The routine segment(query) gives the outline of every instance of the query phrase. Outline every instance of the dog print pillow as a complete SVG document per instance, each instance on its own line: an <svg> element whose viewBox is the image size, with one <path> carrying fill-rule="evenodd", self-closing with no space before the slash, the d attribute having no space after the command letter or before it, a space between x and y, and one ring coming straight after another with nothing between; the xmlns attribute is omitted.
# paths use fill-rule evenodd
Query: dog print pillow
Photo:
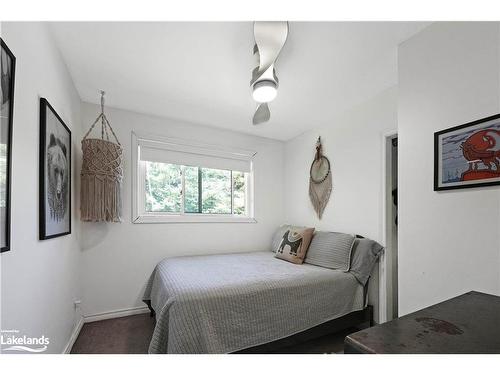
<svg viewBox="0 0 500 375"><path fill-rule="evenodd" d="M310 244L315 228L295 227L289 227L283 235L277 249L275 249L275 258L282 259L297 264L302 264L303 262Z"/></svg>

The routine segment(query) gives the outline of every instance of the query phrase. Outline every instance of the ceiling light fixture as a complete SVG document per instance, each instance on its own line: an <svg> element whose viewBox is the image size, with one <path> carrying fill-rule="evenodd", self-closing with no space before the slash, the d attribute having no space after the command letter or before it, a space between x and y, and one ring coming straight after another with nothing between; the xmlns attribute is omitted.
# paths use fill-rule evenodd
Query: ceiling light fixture
<svg viewBox="0 0 500 375"><path fill-rule="evenodd" d="M276 98L277 94L277 86L275 82L268 80L257 82L253 85L253 91L252 95L254 100L259 103L267 103L272 101Z"/></svg>
<svg viewBox="0 0 500 375"><path fill-rule="evenodd" d="M268 103L274 100L277 96L278 80L275 68L275 63L286 41L288 34L288 22L284 21L256 21L254 24L254 33L255 43L253 51L257 65L252 72L252 78L250 84L253 99L258 103L252 121L254 126L269 121L271 116Z"/></svg>

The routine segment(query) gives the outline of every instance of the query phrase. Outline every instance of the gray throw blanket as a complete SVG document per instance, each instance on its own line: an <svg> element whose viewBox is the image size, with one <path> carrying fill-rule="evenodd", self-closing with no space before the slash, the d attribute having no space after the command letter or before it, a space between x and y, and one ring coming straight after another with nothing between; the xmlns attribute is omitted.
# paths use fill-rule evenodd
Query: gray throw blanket
<svg viewBox="0 0 500 375"><path fill-rule="evenodd" d="M152 306L156 313L157 322L148 353L227 353L262 344L289 336L364 307L363 288L352 274L306 264L298 265L274 258L273 252L260 252L168 258L158 264L150 277L143 299Z"/></svg>

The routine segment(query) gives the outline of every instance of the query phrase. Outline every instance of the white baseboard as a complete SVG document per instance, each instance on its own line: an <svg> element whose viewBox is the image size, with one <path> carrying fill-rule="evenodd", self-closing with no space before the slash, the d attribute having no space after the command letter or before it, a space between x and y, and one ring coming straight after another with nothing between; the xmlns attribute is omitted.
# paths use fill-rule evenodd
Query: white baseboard
<svg viewBox="0 0 500 375"><path fill-rule="evenodd" d="M69 340L63 352L63 354L69 354L83 326L84 322L84 318L82 317L81 316L78 322L74 328Z"/></svg>
<svg viewBox="0 0 500 375"><path fill-rule="evenodd" d="M122 317L151 312L148 307L132 307L134 308L129 308L111 311L95 314L84 316L83 320L85 323L103 320Z"/></svg>

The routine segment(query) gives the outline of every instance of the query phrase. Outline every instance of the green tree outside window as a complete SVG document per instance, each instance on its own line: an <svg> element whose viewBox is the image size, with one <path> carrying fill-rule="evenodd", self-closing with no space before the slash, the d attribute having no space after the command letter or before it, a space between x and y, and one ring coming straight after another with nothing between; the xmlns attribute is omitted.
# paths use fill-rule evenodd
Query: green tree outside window
<svg viewBox="0 0 500 375"><path fill-rule="evenodd" d="M184 203L184 214L223 214L246 215L246 178L244 172L232 171L153 162L146 162L146 179L145 183L146 201L146 212L182 213L182 203ZM182 187L184 181L184 192Z"/></svg>

